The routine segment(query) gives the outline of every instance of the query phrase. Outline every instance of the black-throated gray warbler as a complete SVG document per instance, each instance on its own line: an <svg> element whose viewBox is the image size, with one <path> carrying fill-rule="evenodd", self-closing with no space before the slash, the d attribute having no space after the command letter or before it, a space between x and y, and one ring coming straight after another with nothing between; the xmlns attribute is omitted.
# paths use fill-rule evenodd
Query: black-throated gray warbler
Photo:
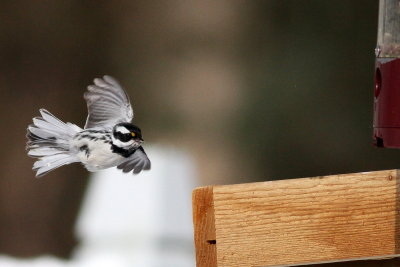
<svg viewBox="0 0 400 267"><path fill-rule="evenodd" d="M36 176L39 177L61 166L80 161L88 171L95 171L116 166L124 172L138 173L150 169L151 164L142 146L143 141L141 131L138 127L130 123L134 115L127 93L115 79L107 75L102 78L94 78L94 85L89 85L88 90L84 95L88 109L88 116L83 130L75 124L62 122L45 109L40 109L41 117L33 117L33 124L29 125L27 131L27 136L29 140L27 144L28 155L38 159L33 166L33 170L37 171Z"/></svg>

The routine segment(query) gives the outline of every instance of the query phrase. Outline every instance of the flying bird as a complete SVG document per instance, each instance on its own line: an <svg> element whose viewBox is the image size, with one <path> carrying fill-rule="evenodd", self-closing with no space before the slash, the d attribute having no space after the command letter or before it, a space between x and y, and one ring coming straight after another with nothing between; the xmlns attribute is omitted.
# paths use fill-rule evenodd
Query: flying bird
<svg viewBox="0 0 400 267"><path fill-rule="evenodd" d="M142 145L144 141L140 128L131 123L134 116L133 110L128 95L119 82L110 76L106 75L102 78L94 78L94 85L89 85L83 96L87 103L88 115L85 125L83 129L76 125L68 122L64 123L45 109L40 109L41 117L33 117L33 123L27 127L27 145L28 155L38 159L33 165L33 170L37 171L36 177L40 177L61 166L77 162L82 163L87 170L92 172L116 166L125 173L132 172L136 174L151 168L151 163Z"/></svg>

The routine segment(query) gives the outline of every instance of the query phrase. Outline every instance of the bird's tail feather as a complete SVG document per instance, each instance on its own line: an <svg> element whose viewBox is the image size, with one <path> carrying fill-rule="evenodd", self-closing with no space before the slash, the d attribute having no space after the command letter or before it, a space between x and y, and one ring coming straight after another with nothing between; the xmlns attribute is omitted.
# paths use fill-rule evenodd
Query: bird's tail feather
<svg viewBox="0 0 400 267"><path fill-rule="evenodd" d="M79 161L70 151L69 143L72 137L78 132L82 130L80 127L70 123L65 123L61 121L45 109L40 109L40 113L42 117L35 117L32 124L28 126L27 133L28 142L27 145L28 155L38 159L33 166L33 170L37 171L36 177L39 177L61 166Z"/></svg>

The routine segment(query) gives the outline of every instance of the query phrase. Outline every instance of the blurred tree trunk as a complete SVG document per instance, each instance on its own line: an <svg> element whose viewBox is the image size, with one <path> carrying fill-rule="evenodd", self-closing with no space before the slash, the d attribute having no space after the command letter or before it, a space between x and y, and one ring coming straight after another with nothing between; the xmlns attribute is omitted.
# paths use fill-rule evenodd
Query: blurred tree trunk
<svg viewBox="0 0 400 267"><path fill-rule="evenodd" d="M242 141L235 139L235 125L242 100L244 85L241 62L242 40L248 17L247 2L225 0L219 1L181 1L177 0L165 1L142 1L125 1L124 9L117 5L109 6L118 15L120 24L116 28L115 44L116 58L125 69L126 77L139 86L134 95L134 105L140 112L135 119L140 126L146 130L146 139L152 142L176 146L186 150L192 155L197 165L197 172L203 184L228 182L230 178L251 175L246 158L237 159L242 147L236 145ZM154 103L137 101L145 96Z"/></svg>
<svg viewBox="0 0 400 267"><path fill-rule="evenodd" d="M102 73L107 65L107 37L111 25L101 12L103 8L99 1L90 6L80 1L45 1L41 2L9 1L3 4L0 13L1 20L0 33L0 72L1 108L0 119L3 128L0 133L2 166L0 173L0 252L18 256L33 256L41 254L52 254L64 257L68 256L75 243L73 229L78 209L85 189L87 172L77 164L63 167L39 179L35 179L31 167L34 161L27 157L25 149L27 125L31 123L32 117L39 115L38 109L44 107L64 121L71 121L82 127L86 117L86 108L82 95L91 78Z"/></svg>

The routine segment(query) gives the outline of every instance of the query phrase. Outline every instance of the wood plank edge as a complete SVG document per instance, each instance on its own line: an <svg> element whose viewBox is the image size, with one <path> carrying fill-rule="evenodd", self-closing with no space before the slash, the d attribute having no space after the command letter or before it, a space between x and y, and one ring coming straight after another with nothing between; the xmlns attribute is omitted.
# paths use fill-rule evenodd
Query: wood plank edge
<svg viewBox="0 0 400 267"><path fill-rule="evenodd" d="M301 266L310 266L320 264L337 263L344 262L361 261L374 260L378 261L383 260L388 260L400 257L400 254L391 254L393 255L375 256L370 257L354 258L345 259L326 261L322 261L305 263L282 265L278 265L258 266L261 267L282 267Z"/></svg>
<svg viewBox="0 0 400 267"><path fill-rule="evenodd" d="M196 267L217 267L216 237L215 228L214 206L213 189L212 185L211 186L197 188L193 191L192 196L193 217L194 231L194 236L196 255Z"/></svg>
<svg viewBox="0 0 400 267"><path fill-rule="evenodd" d="M261 185L267 183L273 183L288 182L295 181L299 182L311 180L328 179L339 177L346 179L348 175L349 176L366 175L381 172L388 172L386 173L395 172L396 174L396 178L399 179L400 177L400 169L390 169L386 170L378 170L361 172L343 173L335 174L331 174L316 176L306 177L302 177L283 179L275 179L257 182L249 182L233 184L217 185L213 186L214 188L218 188L241 187L245 187L249 185L255 185L259 184ZM399 189L400 191L400 187L399 185Z"/></svg>

